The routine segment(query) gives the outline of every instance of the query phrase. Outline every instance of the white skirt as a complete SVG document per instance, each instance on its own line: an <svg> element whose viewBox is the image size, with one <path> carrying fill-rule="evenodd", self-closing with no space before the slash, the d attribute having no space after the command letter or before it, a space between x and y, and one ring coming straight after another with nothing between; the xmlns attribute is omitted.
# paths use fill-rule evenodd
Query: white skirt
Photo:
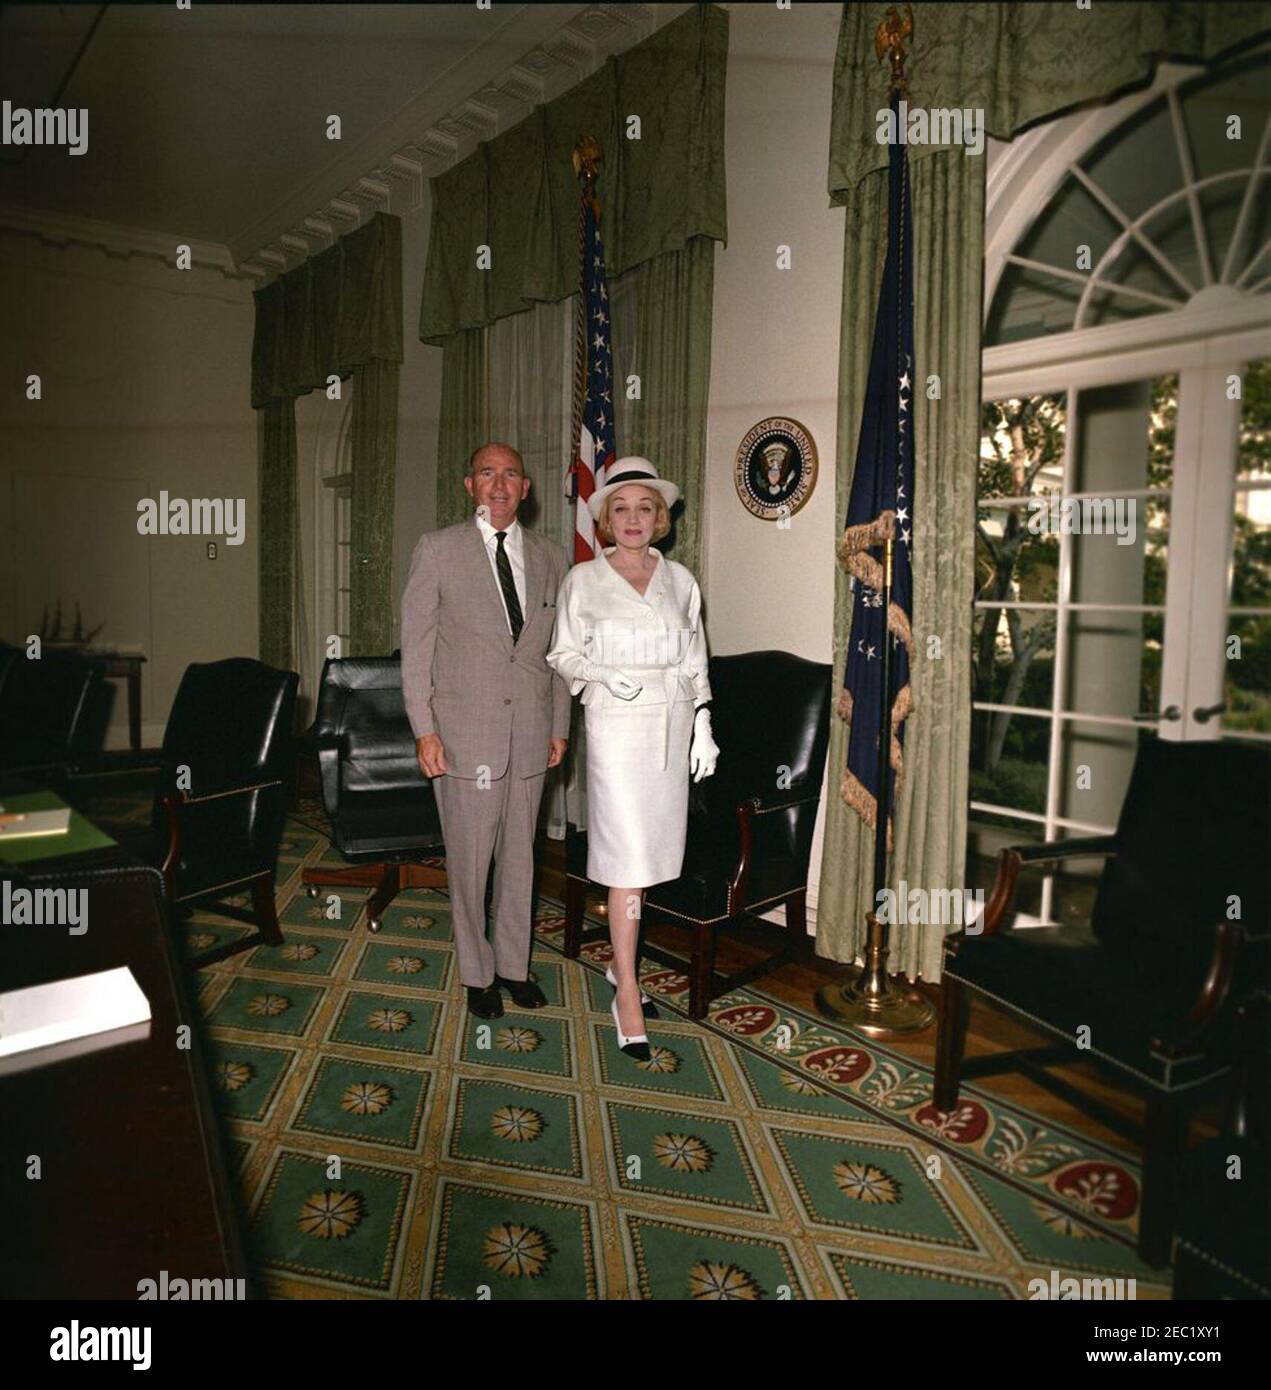
<svg viewBox="0 0 1271 1390"><path fill-rule="evenodd" d="M609 886L641 888L677 878L682 870L686 835L690 748L694 711L693 701L678 701L671 704L644 704L617 708L585 707L588 845L587 874L592 881ZM670 719L667 770L661 770L665 718Z"/></svg>

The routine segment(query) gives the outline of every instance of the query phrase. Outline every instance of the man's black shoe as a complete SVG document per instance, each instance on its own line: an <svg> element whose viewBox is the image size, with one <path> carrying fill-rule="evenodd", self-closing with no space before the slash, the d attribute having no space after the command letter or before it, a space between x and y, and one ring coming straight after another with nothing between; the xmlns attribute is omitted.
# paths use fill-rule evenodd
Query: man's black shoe
<svg viewBox="0 0 1271 1390"><path fill-rule="evenodd" d="M480 1018L488 1019L501 1017L504 1011L497 981L486 987L466 987L469 1012Z"/></svg>
<svg viewBox="0 0 1271 1390"><path fill-rule="evenodd" d="M537 983L532 980L518 981L507 980L496 974L493 988L506 988L514 1001L519 1007L529 1009L544 1007L548 1002L544 993Z"/></svg>

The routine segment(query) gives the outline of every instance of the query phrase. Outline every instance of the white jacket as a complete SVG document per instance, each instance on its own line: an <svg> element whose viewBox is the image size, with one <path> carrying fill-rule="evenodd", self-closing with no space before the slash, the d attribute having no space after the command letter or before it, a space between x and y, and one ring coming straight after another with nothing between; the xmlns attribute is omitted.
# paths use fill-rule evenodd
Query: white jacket
<svg viewBox="0 0 1271 1390"><path fill-rule="evenodd" d="M643 704L666 704L692 700L698 704L711 700L706 640L701 617L701 593L689 569L655 551L659 561L643 597L604 558L614 552L611 546L591 560L574 565L565 576L558 594L555 627L545 661L569 683L571 696L582 692L582 705L608 711ZM619 669L641 683L641 690L631 701L621 699L600 682L586 678L587 663Z"/></svg>

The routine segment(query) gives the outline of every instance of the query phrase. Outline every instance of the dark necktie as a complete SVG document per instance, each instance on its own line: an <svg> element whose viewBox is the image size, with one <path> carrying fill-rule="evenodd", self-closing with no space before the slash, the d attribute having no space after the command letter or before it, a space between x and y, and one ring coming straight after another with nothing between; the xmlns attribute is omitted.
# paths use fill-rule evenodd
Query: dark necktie
<svg viewBox="0 0 1271 1390"><path fill-rule="evenodd" d="M523 617L512 572L510 560L505 548L505 531L497 531L496 535L498 543L496 562L497 570L506 605L514 643L518 640L523 626Z"/></svg>

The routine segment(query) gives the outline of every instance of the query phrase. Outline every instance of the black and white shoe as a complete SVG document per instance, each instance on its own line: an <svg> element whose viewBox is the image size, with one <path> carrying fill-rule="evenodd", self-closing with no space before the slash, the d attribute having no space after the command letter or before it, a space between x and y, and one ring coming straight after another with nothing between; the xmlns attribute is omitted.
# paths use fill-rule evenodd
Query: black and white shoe
<svg viewBox="0 0 1271 1390"><path fill-rule="evenodd" d="M646 1018L659 1018L658 1009L647 994L641 989L641 1004ZM605 974L606 981L617 990L617 982L611 967L607 967Z"/></svg>
<svg viewBox="0 0 1271 1390"><path fill-rule="evenodd" d="M611 1011L617 1033L619 1047L627 1055L639 1062L648 1062L652 1056L646 1035L637 1035L629 1037L623 1034L620 1023L615 995L611 1005Z"/></svg>

